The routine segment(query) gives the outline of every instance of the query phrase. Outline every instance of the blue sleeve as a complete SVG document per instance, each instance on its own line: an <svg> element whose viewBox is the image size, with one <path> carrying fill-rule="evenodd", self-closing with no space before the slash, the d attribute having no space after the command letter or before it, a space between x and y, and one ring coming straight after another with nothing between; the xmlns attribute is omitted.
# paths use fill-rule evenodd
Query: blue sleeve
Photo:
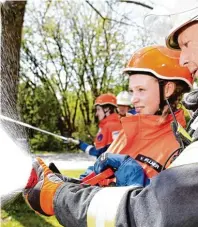
<svg viewBox="0 0 198 227"><path fill-rule="evenodd" d="M105 147L98 149L96 149L96 147L92 145L90 145L84 142L80 141L79 148L86 153L92 156L94 156L98 157L107 150L110 145L110 144L105 146Z"/></svg>
<svg viewBox="0 0 198 227"><path fill-rule="evenodd" d="M93 156L96 156L97 158L103 153L106 151L107 151L107 150L110 145L106 145L105 147L98 149L97 150L95 146L94 146L89 150L89 154Z"/></svg>

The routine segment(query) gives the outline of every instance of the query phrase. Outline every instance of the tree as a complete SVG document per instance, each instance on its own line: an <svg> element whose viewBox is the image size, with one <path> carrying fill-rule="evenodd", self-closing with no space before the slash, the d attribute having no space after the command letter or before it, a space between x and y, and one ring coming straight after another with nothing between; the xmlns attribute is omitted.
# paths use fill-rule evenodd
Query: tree
<svg viewBox="0 0 198 227"><path fill-rule="evenodd" d="M51 132L58 133L58 129L60 126L58 127L59 121L58 117L60 111L60 107L56 100L52 94L48 89L48 88L42 85L34 86L27 81L19 85L19 91L20 95L18 99L18 104L20 108L20 112L23 117L23 120L27 123L35 127L39 127L40 129L47 130ZM44 134L35 130L29 129L28 132L28 136L31 147L34 150L45 150L43 151L50 150L50 151L57 150L63 150L65 146L62 140L56 138L51 136L47 136Z"/></svg>
<svg viewBox="0 0 198 227"><path fill-rule="evenodd" d="M7 1L1 5L1 20L2 24L1 37L1 90L2 94L1 99L2 104L11 105L12 109L16 109L17 92L19 77L19 65L20 55L21 33L22 27L24 14L25 10L26 1ZM3 107L2 112L6 111Z"/></svg>
<svg viewBox="0 0 198 227"><path fill-rule="evenodd" d="M127 89L127 78L121 76L121 71L126 61L137 46L147 43L147 37L142 27L131 21L127 14L118 10L121 4L114 1L101 2L97 2L98 9L88 1L82 2L60 1L42 1L40 2L31 2L27 10L22 42L21 61L21 80L26 83L34 90L34 87L44 87L49 93L49 97L53 98L59 107L53 110L57 115L59 133L63 136L69 137L74 134L86 139L87 134L92 136L95 134L94 119L93 103L96 97L102 93L111 92L117 93L123 89ZM130 28L132 35L130 41L126 39L126 34ZM39 121L39 116L37 113L37 127L42 127ZM50 131L50 124L48 129Z"/></svg>
<svg viewBox="0 0 198 227"><path fill-rule="evenodd" d="M26 1L5 1L4 3L0 3L1 9L1 81L0 85L1 93L1 112L8 116L17 118L17 111L16 107L19 77L19 67L20 55L21 33L22 28L24 13L25 11ZM18 135L21 128L15 125L6 122L6 128L15 128L12 130L8 130L15 136L16 130L18 130Z"/></svg>
<svg viewBox="0 0 198 227"><path fill-rule="evenodd" d="M83 117L82 119L87 130L91 134L89 128L93 121L93 103L95 98L100 94L109 91L113 91L114 86L122 80L119 75L120 69L124 63L123 50L124 49L123 36L116 24L102 19L92 10L85 8L85 4L74 4L69 1L67 5L64 1L56 1L58 2L42 4L43 8L37 6L40 10L31 9L30 17L31 24L26 23L24 30L24 37L22 45L22 79L34 81L38 84L42 83L46 86L60 105L61 107L60 118L60 125L65 126L65 132L70 133L66 136L70 136L74 131L78 130L77 119L77 112L79 108ZM70 92L74 93L71 100ZM110 14L110 10L106 13ZM32 27L32 20L34 25Z"/></svg>

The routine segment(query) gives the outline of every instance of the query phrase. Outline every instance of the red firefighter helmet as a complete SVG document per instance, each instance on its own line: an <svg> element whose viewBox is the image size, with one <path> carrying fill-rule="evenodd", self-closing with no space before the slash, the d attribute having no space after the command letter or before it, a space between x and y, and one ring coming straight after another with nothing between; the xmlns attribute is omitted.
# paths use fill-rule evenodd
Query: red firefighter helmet
<svg viewBox="0 0 198 227"><path fill-rule="evenodd" d="M110 105L117 107L116 100L116 96L110 93L106 93L108 94L103 94L97 97L95 101L95 105L94 103L95 106L98 105L102 106L105 105L109 104Z"/></svg>

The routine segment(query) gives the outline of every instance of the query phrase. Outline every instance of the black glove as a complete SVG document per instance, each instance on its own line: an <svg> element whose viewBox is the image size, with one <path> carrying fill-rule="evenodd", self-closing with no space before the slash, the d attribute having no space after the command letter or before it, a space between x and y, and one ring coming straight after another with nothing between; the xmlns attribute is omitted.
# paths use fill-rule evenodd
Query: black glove
<svg viewBox="0 0 198 227"><path fill-rule="evenodd" d="M49 169L55 173L55 175L59 177L62 181L67 182L75 183L79 184L83 182L79 179L73 178L72 178L62 175L61 173L54 163L53 162L49 164Z"/></svg>

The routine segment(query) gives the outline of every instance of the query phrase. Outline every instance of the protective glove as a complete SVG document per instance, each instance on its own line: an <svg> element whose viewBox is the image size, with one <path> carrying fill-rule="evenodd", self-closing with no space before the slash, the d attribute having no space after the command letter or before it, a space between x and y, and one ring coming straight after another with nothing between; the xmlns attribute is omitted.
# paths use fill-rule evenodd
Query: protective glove
<svg viewBox="0 0 198 227"><path fill-rule="evenodd" d="M63 182L60 178L55 175L45 164L40 158L36 158L36 159L33 163L33 168L30 177L26 186L23 193L24 196L26 201L32 209L36 211L41 214L48 216L54 215L53 202L54 196L56 192L56 190L60 187Z"/></svg>
<svg viewBox="0 0 198 227"><path fill-rule="evenodd" d="M76 145L79 145L80 141L80 140L73 138L67 138L67 143L72 143Z"/></svg>
<svg viewBox="0 0 198 227"><path fill-rule="evenodd" d="M101 173L103 171L109 167L115 170L117 170L123 162L123 161L129 157L128 155L124 155L108 153L102 153L97 160L94 165L94 172L97 174Z"/></svg>
<svg viewBox="0 0 198 227"><path fill-rule="evenodd" d="M138 186L142 187L146 185L150 182L146 175L145 174L143 169L140 164L129 156L127 155L116 154L108 153L103 153L99 158L94 165L94 172L97 174L101 173L104 170L109 167L114 169L115 173L114 174L116 178L116 186L127 186L131 185Z"/></svg>

